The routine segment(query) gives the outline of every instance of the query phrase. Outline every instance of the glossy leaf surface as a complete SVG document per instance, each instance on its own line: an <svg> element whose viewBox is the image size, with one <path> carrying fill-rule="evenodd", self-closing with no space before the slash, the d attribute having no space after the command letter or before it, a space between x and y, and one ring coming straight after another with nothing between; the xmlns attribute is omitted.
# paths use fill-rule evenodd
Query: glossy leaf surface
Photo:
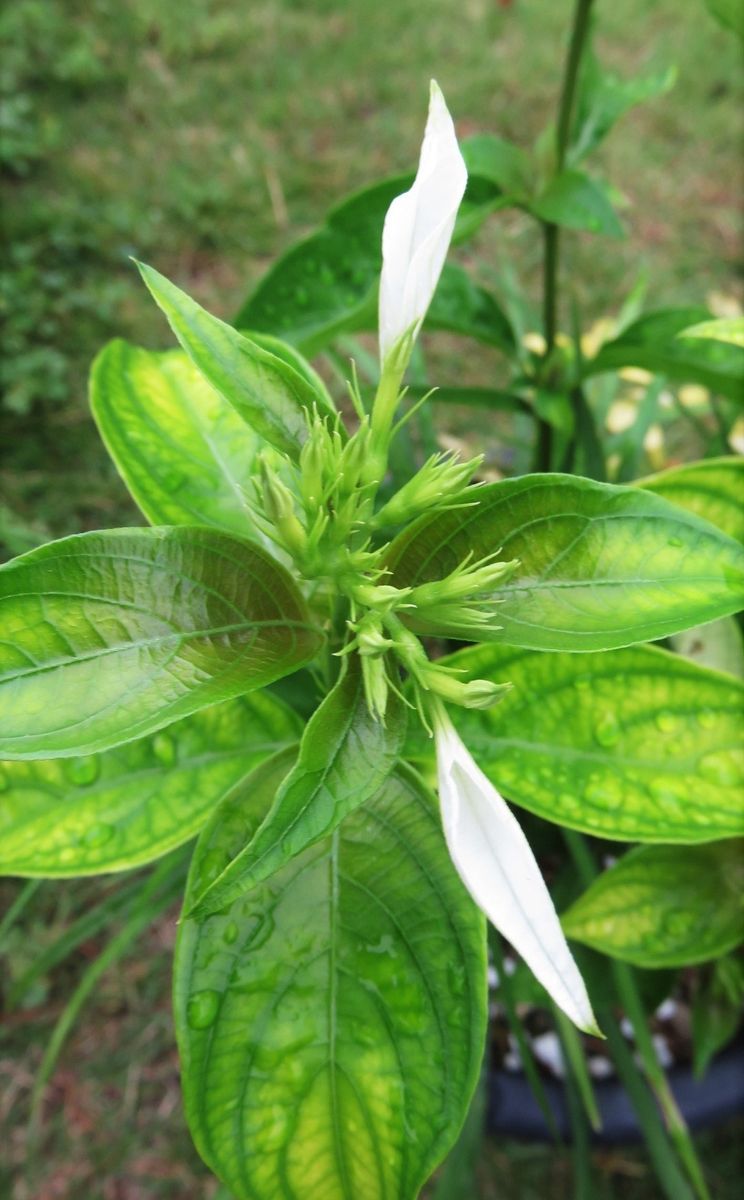
<svg viewBox="0 0 744 1200"><path fill-rule="evenodd" d="M330 834L348 814L375 794L394 767L405 737L406 708L396 695L390 695L384 724L369 715L358 658L348 659L343 675L310 720L304 734L295 766L281 785L268 813L253 838L199 899L190 915L200 917L220 909L250 890L300 852Z"/></svg>
<svg viewBox="0 0 744 1200"><path fill-rule="evenodd" d="M650 846L636 848L598 877L561 919L567 935L611 955L648 968L689 965L718 957L744 940L742 889L744 884L744 842L733 840L692 847Z"/></svg>
<svg viewBox="0 0 744 1200"><path fill-rule="evenodd" d="M573 230L590 232L616 237L624 237L624 231L604 185L580 171L567 169L550 181L544 191L529 203L529 211L543 220Z"/></svg>
<svg viewBox="0 0 744 1200"><path fill-rule="evenodd" d="M238 328L271 332L281 336L311 356L327 345L340 333L377 329L377 290L382 262L381 241L384 218L391 201L411 185L410 175L386 180L352 196L330 212L325 224L307 239L290 248L265 275L234 320ZM513 343L509 323L491 295L471 281L461 269L449 263L444 270L426 323L428 327L450 330L497 344ZM470 232L480 221L479 214L500 196L500 189L490 179L471 176L454 235L465 224Z"/></svg>
<svg viewBox="0 0 744 1200"><path fill-rule="evenodd" d="M495 593L494 620L503 628L480 637L535 649L583 651L611 648L663 637L679 630L738 611L744 582L744 555L739 545L699 518L647 492L561 475L540 475L504 481L474 490L472 506L421 518L393 542L387 559L393 571L391 582L401 587L445 577L471 552L476 560L501 548L504 560L519 559L519 570ZM457 627L427 629L419 622L421 631L459 635Z"/></svg>
<svg viewBox="0 0 744 1200"><path fill-rule="evenodd" d="M288 707L267 694L256 694L204 710L153 736L98 754L77 758L0 763L0 874L37 876L73 876L128 869L157 858L198 833L219 801L262 760L300 739L302 723Z"/></svg>
<svg viewBox="0 0 744 1200"><path fill-rule="evenodd" d="M246 502L255 455L262 442L247 426L232 406L208 384L204 376L181 349L155 353L118 339L109 343L94 361L91 377L91 404L98 428L109 452L134 499L151 524L204 524L260 540L253 530L250 510Z"/></svg>
<svg viewBox="0 0 744 1200"><path fill-rule="evenodd" d="M744 458L734 456L704 460L671 468L638 481L637 486L644 488L703 518L740 542L744 542Z"/></svg>
<svg viewBox="0 0 744 1200"><path fill-rule="evenodd" d="M486 1013L484 922L459 883L446 851L434 802L410 772L390 777L375 798L351 814L331 837L315 845L228 909L201 922L182 922L176 954L174 1003L187 1117L200 1154L239 1200L414 1200L423 1182L456 1139L475 1085L483 1049ZM187 907L253 835L291 761L283 755L258 768L250 788L223 804L202 834L194 858L186 900Z"/></svg>
<svg viewBox="0 0 744 1200"><path fill-rule="evenodd" d="M648 74L623 79L602 66L590 49L583 56L579 78L571 138L568 155L570 161L576 163L594 150L604 139L618 120L628 111L636 105L668 91L675 81L676 71L671 67L658 69Z"/></svg>
<svg viewBox="0 0 744 1200"><path fill-rule="evenodd" d="M139 263L143 278L183 348L208 381L235 409L252 431L281 451L296 459L307 436L306 416L316 408L322 414L333 415L326 392L310 385L306 372L300 372L288 360L262 347L206 311L185 293L151 267Z"/></svg>
<svg viewBox="0 0 744 1200"><path fill-rule="evenodd" d="M702 322L682 331L679 336L684 337L711 338L715 340L727 342L739 346L744 346L744 316L713 319Z"/></svg>
<svg viewBox="0 0 744 1200"><path fill-rule="evenodd" d="M506 797L545 818L598 836L632 841L698 843L744 834L744 687L739 680L699 667L676 655L651 647L635 647L606 653L581 655L536 653L502 647L472 647L444 661L464 670L462 677L512 682L513 688L495 708L486 711L458 710L452 714L463 739L483 771ZM409 753L415 758L432 756L427 738L410 744Z"/></svg>
<svg viewBox="0 0 744 1200"><path fill-rule="evenodd" d="M584 376L588 377L607 371L632 366L663 374L675 381L699 383L713 391L739 401L744 393L744 348L712 339L677 336L696 323L705 321L709 314L702 308L681 308L649 313L631 324L616 338L604 344L597 355L585 363Z"/></svg>
<svg viewBox="0 0 744 1200"><path fill-rule="evenodd" d="M322 644L322 634L311 624L305 604L291 577L260 547L214 530L177 528L121 530L77 535L41 547L0 567L0 758L39 758L91 753L145 735L213 703L240 695L289 673L310 660Z"/></svg>

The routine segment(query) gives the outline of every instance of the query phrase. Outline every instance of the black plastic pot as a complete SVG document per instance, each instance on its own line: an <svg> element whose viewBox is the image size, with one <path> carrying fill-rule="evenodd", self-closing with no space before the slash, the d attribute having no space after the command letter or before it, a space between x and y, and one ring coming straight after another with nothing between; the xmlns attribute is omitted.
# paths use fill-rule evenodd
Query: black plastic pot
<svg viewBox="0 0 744 1200"><path fill-rule="evenodd" d="M668 1070L668 1077L678 1104L690 1128L698 1130L719 1124L730 1117L744 1113L744 1040L737 1040L714 1059L702 1080L696 1079L687 1065ZM490 1134L536 1141L552 1141L551 1135L525 1075L494 1070L489 1079L487 1127ZM602 1130L592 1137L599 1144L625 1144L641 1141L642 1134L633 1108L620 1082L615 1079L595 1081L595 1092L602 1119ZM561 1138L570 1140L571 1126L565 1092L560 1080L544 1079L544 1086Z"/></svg>

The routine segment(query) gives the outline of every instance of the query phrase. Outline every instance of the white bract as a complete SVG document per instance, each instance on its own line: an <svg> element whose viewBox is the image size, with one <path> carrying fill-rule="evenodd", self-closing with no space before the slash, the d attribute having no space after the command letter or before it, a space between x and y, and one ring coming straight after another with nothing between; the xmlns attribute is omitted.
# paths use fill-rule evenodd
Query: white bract
<svg viewBox="0 0 744 1200"><path fill-rule="evenodd" d="M457 213L467 182L467 169L458 145L453 122L441 91L432 80L428 118L416 178L410 190L397 197L389 207L384 224L382 243L383 260L379 300L379 331L380 353L383 366L407 334L411 343L416 336L434 294L450 243Z"/></svg>
<svg viewBox="0 0 744 1200"><path fill-rule="evenodd" d="M445 713L439 710L435 727L439 792L444 831L450 855L462 881L477 904L522 957L558 1005L580 1029L596 1032L597 1027L585 986L568 946L548 891L527 840L508 806L474 761Z"/></svg>

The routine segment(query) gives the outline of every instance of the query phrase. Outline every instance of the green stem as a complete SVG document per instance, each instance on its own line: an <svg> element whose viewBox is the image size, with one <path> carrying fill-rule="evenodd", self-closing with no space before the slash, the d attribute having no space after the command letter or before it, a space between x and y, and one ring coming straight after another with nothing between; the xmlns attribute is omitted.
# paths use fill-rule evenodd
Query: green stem
<svg viewBox="0 0 744 1200"><path fill-rule="evenodd" d="M557 120L555 150L555 176L563 170L569 142L572 116L580 66L589 27L589 19L593 0L576 0L570 42L565 66ZM543 291L543 319L545 343L544 363L547 364L554 348L557 329L559 250L559 227L551 222L543 223L544 242ZM550 469L552 452L552 429L546 421L539 420L535 469L544 471Z"/></svg>
<svg viewBox="0 0 744 1200"><path fill-rule="evenodd" d="M566 1065L565 1087L572 1137L572 1146L571 1150L574 1170L574 1200L592 1200L594 1194L589 1136L585 1110L581 1101L578 1080L574 1075L570 1048L566 1038L567 1018L556 1021L557 1029ZM560 1011L553 1005L554 1018Z"/></svg>
<svg viewBox="0 0 744 1200"><path fill-rule="evenodd" d="M665 1073L657 1057L632 968L616 959L608 959L619 999L633 1028L636 1045L648 1083L655 1095L664 1117L669 1135L700 1200L711 1200L695 1149L684 1119L680 1112ZM597 869L589 847L580 833L563 828L564 837L582 882L588 886L597 875Z"/></svg>
<svg viewBox="0 0 744 1200"><path fill-rule="evenodd" d="M40 886L44 881L40 879L32 879L25 882L0 922L0 950L2 950L8 934L14 924L33 897Z"/></svg>

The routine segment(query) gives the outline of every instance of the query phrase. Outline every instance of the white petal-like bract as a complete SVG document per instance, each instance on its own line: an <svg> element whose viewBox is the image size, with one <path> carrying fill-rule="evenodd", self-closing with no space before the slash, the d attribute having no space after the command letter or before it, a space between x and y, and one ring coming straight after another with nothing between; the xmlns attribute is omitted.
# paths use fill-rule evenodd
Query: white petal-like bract
<svg viewBox="0 0 744 1200"><path fill-rule="evenodd" d="M428 118L416 178L410 190L397 197L389 207L384 224L382 243L382 268L379 303L379 336L382 364L406 334L416 335L434 294L449 246L457 213L467 182L467 169L458 145L453 122L439 86L432 80Z"/></svg>
<svg viewBox="0 0 744 1200"><path fill-rule="evenodd" d="M547 888L523 831L506 803L474 761L447 717L442 714L436 724L438 781L444 833L452 860L463 882L473 899L522 957L558 1005L581 1029L596 1031L596 1023L582 977L571 954Z"/></svg>

